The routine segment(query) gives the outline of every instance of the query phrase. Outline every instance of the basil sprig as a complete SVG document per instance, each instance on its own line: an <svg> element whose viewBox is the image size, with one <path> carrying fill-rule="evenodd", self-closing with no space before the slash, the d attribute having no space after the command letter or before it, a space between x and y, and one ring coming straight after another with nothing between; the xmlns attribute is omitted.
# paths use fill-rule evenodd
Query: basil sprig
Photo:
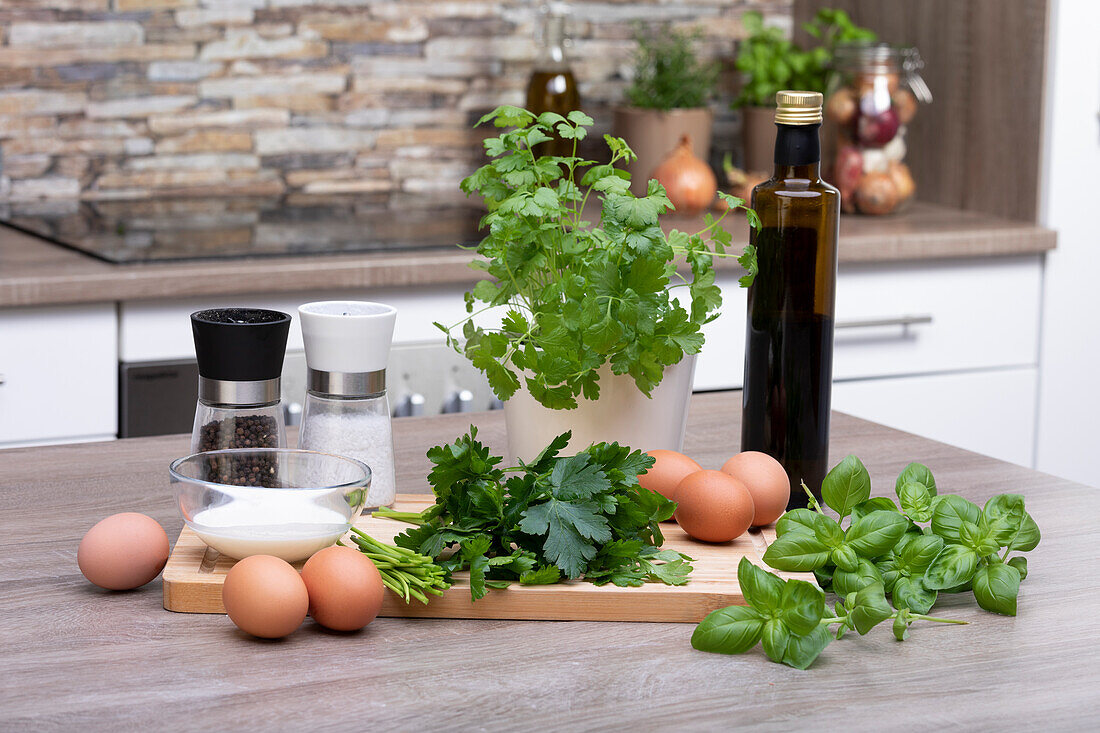
<svg viewBox="0 0 1100 733"><path fill-rule="evenodd" d="M735 606L711 612L694 631L691 644L698 650L731 654L742 653L760 644L768 658L803 670L808 667L833 638L839 639L850 629L862 635L884 621L893 619L892 630L899 642L908 638L910 626L917 620L965 623L926 615L936 603L940 594L972 591L980 608L1000 614L1015 616L1020 583L1028 576L1028 560L1021 553L1035 549L1041 537L1037 524L1025 509L1023 497L1015 494L996 494L982 508L958 495L939 495L931 470L919 463L908 464L895 481L896 502L888 497L871 497L871 479L863 462L850 455L831 470L822 482L822 500L838 517L830 516L804 484L811 507L787 511L776 523L776 537L762 557L768 566L786 572L813 572L822 588L839 596L829 617L821 590L799 579L784 580L742 558L737 575L747 606Z"/></svg>
<svg viewBox="0 0 1100 733"><path fill-rule="evenodd" d="M768 565L781 571L814 572L821 586L843 596L880 582L895 607L924 615L935 605L939 593L973 591L980 608L1002 614L1015 616L1020 582L1027 576L1027 559L1010 553L1033 550L1040 540L1039 529L1024 507L1023 497L1012 493L994 496L982 508L958 495L938 495L935 479L927 466L911 462L898 477L894 487L898 503L886 497L870 498L871 484L868 470L856 456L848 456L830 471L822 483L822 500L840 516L834 520L811 495L811 509L796 509L786 513L776 524L777 538L762 557ZM847 528L841 524L849 517Z"/></svg>
<svg viewBox="0 0 1100 733"><path fill-rule="evenodd" d="M883 621L894 619L894 633L901 640L908 636L908 628L915 621L921 619L946 623L966 623L917 614L905 609L896 611L888 604L882 583L874 583L852 592L834 606L833 615L828 612L823 591L809 582L797 579L782 579L742 558L738 567L738 581L748 606L733 606L711 612L695 629L691 641L693 647L702 651L730 654L744 653L759 644L770 659L798 669L807 669L834 637L839 640L848 629L864 635ZM835 624L838 629L830 634L829 626Z"/></svg>

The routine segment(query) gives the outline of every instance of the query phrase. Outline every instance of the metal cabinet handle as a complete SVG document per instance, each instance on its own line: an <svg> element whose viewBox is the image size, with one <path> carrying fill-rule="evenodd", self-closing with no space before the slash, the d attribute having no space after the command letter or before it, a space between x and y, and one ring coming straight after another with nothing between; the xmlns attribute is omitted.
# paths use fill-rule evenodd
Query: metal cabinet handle
<svg viewBox="0 0 1100 733"><path fill-rule="evenodd" d="M933 316L926 314L921 315L906 315L889 318L861 320L847 321L840 321L835 323L835 329L850 329L883 327L899 326L906 328L913 325L928 324L933 323Z"/></svg>
<svg viewBox="0 0 1100 733"><path fill-rule="evenodd" d="M6 378L4 374L0 374L0 386L4 385L6 382Z"/></svg>

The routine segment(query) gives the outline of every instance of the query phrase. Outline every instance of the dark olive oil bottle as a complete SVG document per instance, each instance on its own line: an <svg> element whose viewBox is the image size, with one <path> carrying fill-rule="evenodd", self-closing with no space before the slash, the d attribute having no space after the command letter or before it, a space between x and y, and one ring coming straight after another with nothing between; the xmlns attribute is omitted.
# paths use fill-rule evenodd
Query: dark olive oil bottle
<svg viewBox="0 0 1100 733"><path fill-rule="evenodd" d="M790 477L792 491L789 507L806 506L807 498L801 487L803 481L818 497L827 470L840 195L838 190L821 179L819 130L821 123L822 94L814 92L785 91L777 93L775 164L773 177L753 189L751 203L763 226L752 234L751 243L756 246L759 271L748 293L747 337L744 379L741 449L765 452L780 461Z"/></svg>
<svg viewBox="0 0 1100 733"><path fill-rule="evenodd" d="M539 35L540 49L529 80L527 95L527 109L537 115L549 111L565 116L571 111L580 109L580 98L576 81L566 57L565 17L548 6L544 9ZM570 156L573 150L573 141L560 138L555 134L554 139L536 146L535 151L538 155Z"/></svg>

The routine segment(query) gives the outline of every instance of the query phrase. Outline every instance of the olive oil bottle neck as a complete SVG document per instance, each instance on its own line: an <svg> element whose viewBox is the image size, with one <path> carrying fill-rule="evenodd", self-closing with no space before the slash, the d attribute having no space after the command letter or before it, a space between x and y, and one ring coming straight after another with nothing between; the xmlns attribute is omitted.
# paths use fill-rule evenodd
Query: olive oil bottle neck
<svg viewBox="0 0 1100 733"><path fill-rule="evenodd" d="M820 162L821 158L819 134L820 124L806 125L794 125L776 124L777 132L774 156L775 178L806 178L813 179L820 178Z"/></svg>

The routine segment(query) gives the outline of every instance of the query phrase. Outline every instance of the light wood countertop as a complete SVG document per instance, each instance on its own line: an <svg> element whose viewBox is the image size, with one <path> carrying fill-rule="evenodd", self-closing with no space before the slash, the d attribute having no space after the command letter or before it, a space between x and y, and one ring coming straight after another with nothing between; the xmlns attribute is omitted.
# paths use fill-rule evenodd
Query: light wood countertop
<svg viewBox="0 0 1100 733"><path fill-rule="evenodd" d="M7 730L243 730L247 729L346 730L349 726L383 730L651 729L724 730L745 725L787 730L994 729L1087 729L1100 713L1100 587L1088 571L1100 550L1097 490L839 414L833 420L832 458L855 452L867 463L877 496L891 493L895 474L912 459L930 465L940 486L980 502L996 492L1020 492L1044 534L1041 545L1032 553L1016 619L981 612L969 594L951 596L937 607L938 615L971 621L966 627L917 624L908 642L897 643L886 626L833 643L807 672L767 662L759 649L737 658L695 652L689 645L693 624L378 619L363 632L349 635L324 632L309 622L283 642L262 642L246 637L223 616L175 614L162 610L160 580L132 593L105 593L82 580L76 565L77 542L91 524L112 512L143 511L163 523L174 541L182 525L169 494L167 463L187 450L186 436L0 451L0 512L4 518L0 572L0 677L3 681L0 727ZM395 420L399 488L403 491L426 491L427 447L456 437L472 421L494 448L504 441L503 417L499 412ZM696 395L692 405L686 452L715 469L735 450L739 434L739 392Z"/></svg>
<svg viewBox="0 0 1100 733"><path fill-rule="evenodd" d="M0 307L160 299L219 294L273 293L338 288L392 287L476 282L479 273L467 267L473 256L461 250L425 251L406 253L280 257L145 264L112 265L0 225ZM878 262L1039 254L1055 247L1056 233L1031 223L1006 220L919 202L903 214L886 217L844 216L841 223L840 259L842 263ZM693 231L700 227L698 220L669 217L666 227ZM735 243L747 241L747 229L740 220L732 228ZM720 268L737 268L735 261L721 260Z"/></svg>

